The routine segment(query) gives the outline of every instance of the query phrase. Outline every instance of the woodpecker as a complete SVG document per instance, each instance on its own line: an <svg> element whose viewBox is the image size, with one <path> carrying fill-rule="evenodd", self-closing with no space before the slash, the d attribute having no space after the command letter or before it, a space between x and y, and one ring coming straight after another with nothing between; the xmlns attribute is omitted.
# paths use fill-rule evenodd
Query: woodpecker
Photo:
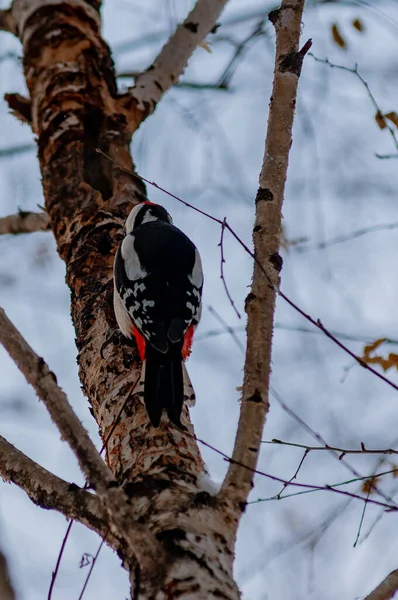
<svg viewBox="0 0 398 600"><path fill-rule="evenodd" d="M179 229L173 225L172 219L164 207L148 201L134 206L125 223L125 236L116 253L114 265L114 311L119 328L123 335L130 340L135 337L140 356L143 362L144 400L150 421L155 428L159 426L164 408L171 422L182 428L180 418L184 399L193 405L195 397L184 362L191 352L194 331L201 317L201 298L203 283L203 275L200 255L192 241Z"/></svg>

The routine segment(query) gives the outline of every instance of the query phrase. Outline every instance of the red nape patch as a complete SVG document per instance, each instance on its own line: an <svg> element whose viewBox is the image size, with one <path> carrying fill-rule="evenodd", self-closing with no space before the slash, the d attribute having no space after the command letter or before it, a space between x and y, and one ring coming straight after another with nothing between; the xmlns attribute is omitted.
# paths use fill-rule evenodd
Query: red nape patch
<svg viewBox="0 0 398 600"><path fill-rule="evenodd" d="M148 200L145 201L141 203L147 205L154 205L156 204Z"/></svg>
<svg viewBox="0 0 398 600"><path fill-rule="evenodd" d="M189 357L191 353L191 349L193 341L194 329L194 325L190 325L184 336L184 340L182 350L182 356L183 360L185 360Z"/></svg>
<svg viewBox="0 0 398 600"><path fill-rule="evenodd" d="M146 343L144 337L139 333L138 329L134 326L133 327L133 332L135 336L139 353L141 360L144 361L145 357L145 349Z"/></svg>

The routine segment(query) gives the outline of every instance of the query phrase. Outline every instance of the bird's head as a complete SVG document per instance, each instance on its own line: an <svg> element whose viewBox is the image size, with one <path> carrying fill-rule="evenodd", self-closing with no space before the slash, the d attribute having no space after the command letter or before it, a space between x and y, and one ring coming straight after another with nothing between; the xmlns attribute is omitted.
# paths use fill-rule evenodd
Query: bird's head
<svg viewBox="0 0 398 600"><path fill-rule="evenodd" d="M172 224L172 219L166 209L160 205L147 201L135 206L131 211L126 221L125 226L126 234L128 234L138 227L144 224L155 221L163 221Z"/></svg>

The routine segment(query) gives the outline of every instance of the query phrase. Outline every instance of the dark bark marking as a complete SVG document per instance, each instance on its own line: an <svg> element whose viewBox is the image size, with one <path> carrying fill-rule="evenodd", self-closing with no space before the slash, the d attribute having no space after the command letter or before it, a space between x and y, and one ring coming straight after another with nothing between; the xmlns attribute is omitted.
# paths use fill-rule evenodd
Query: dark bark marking
<svg viewBox="0 0 398 600"><path fill-rule="evenodd" d="M256 295L251 292L247 295L247 296L245 300L245 310L246 310L249 303L256 299Z"/></svg>
<svg viewBox="0 0 398 600"><path fill-rule="evenodd" d="M268 18L271 23L275 26L280 14L280 9L275 9L268 14Z"/></svg>
<svg viewBox="0 0 398 600"><path fill-rule="evenodd" d="M198 23L190 22L184 24L184 27L193 33L197 33L198 29Z"/></svg>
<svg viewBox="0 0 398 600"><path fill-rule="evenodd" d="M283 260L281 256L280 256L278 252L277 252L270 256L269 260L270 262L277 271L280 272L282 268L283 264Z"/></svg>
<svg viewBox="0 0 398 600"><path fill-rule="evenodd" d="M256 205L259 201L273 201L274 197L272 192L271 190L267 188L263 188L259 187L257 193L255 200Z"/></svg>
<svg viewBox="0 0 398 600"><path fill-rule="evenodd" d="M283 58L279 64L279 71L283 73L286 72L292 72L298 77L300 76L304 55L300 52L293 52L283 57Z"/></svg>
<svg viewBox="0 0 398 600"><path fill-rule="evenodd" d="M260 391L256 389L253 395L247 398L247 402L261 403L263 401L262 398Z"/></svg>

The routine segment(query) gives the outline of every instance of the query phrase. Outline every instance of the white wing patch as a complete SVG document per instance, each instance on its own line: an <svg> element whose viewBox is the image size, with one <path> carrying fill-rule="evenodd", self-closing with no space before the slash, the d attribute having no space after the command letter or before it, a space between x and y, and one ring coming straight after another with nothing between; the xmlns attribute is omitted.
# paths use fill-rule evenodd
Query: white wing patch
<svg viewBox="0 0 398 600"><path fill-rule="evenodd" d="M189 280L196 288L200 289L203 284L203 276L202 265L200 255L197 249L195 247L195 259L193 268L192 273L187 276Z"/></svg>
<svg viewBox="0 0 398 600"><path fill-rule="evenodd" d="M130 211L125 224L126 235L132 232L134 228L136 218L138 214L142 209L142 208L146 205L142 203L137 205Z"/></svg>
<svg viewBox="0 0 398 600"><path fill-rule="evenodd" d="M136 281L145 277L148 273L143 269L141 265L137 254L134 245L134 237L131 233L123 239L121 246L121 254L124 262L124 266L127 277L132 281Z"/></svg>
<svg viewBox="0 0 398 600"><path fill-rule="evenodd" d="M132 322L128 311L117 290L116 285L114 285L114 295L113 299L115 316L120 330L126 338L131 339L132 337Z"/></svg>

